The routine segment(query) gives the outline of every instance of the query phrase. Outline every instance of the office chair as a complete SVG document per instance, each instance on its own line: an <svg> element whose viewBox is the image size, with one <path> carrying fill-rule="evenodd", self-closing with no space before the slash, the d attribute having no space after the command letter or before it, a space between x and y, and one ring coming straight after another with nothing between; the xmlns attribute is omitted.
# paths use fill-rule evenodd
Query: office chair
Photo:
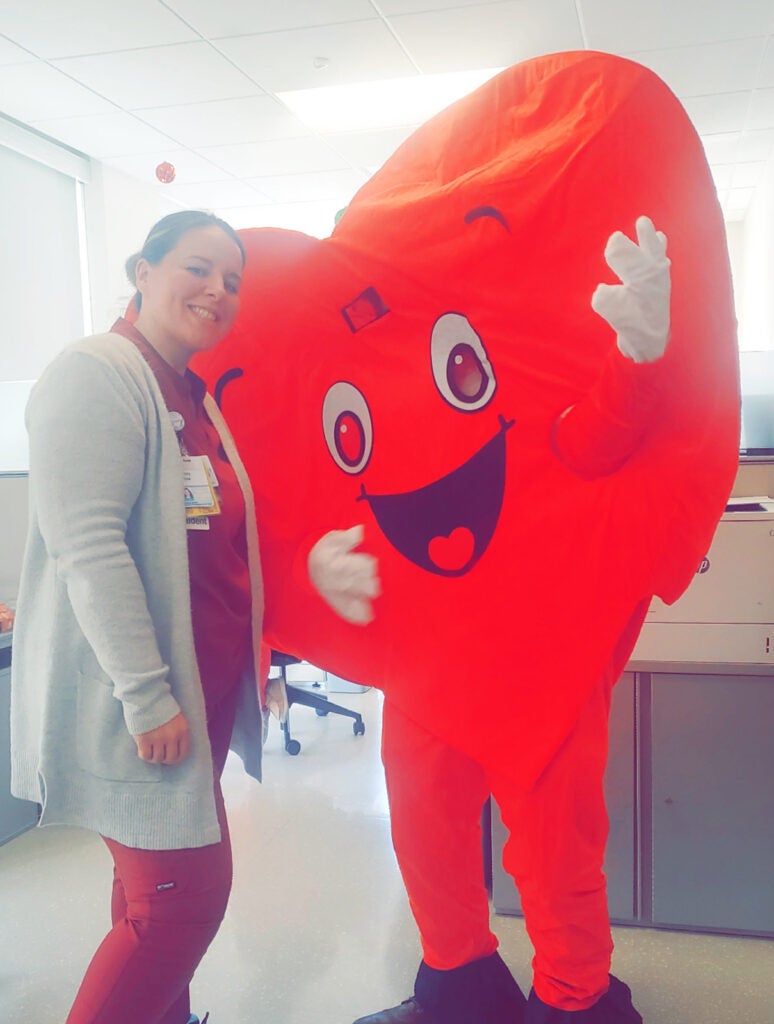
<svg viewBox="0 0 774 1024"><path fill-rule="evenodd" d="M285 750L291 755L296 756L301 751L301 744L290 736L289 716L290 708L294 703L313 708L318 716L323 717L332 713L354 718L353 731L356 736L365 734L365 725L360 714L330 701L327 696L310 692L287 682L286 673L286 666L299 663L301 659L272 649L271 654L271 665L279 668L286 695L288 708L281 726L284 736Z"/></svg>

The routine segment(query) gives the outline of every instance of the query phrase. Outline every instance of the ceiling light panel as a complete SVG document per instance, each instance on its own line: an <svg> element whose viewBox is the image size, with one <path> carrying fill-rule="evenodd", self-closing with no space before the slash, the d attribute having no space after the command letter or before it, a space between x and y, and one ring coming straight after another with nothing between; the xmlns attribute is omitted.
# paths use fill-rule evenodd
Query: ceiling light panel
<svg viewBox="0 0 774 1024"><path fill-rule="evenodd" d="M320 133L361 130L370 130L422 123L452 103L469 93L499 72L502 68L489 69L442 74L417 76L281 93L279 97L304 123Z"/></svg>

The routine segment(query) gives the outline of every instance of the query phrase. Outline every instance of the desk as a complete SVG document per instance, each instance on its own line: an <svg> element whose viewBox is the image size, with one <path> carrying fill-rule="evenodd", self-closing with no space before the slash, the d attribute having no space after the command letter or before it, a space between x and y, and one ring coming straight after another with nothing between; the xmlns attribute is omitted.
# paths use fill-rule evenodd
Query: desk
<svg viewBox="0 0 774 1024"><path fill-rule="evenodd" d="M12 644L12 633L2 633L0 637L0 844L5 843L27 829L36 825L38 818L38 805L28 801L16 799L10 792L10 667Z"/></svg>

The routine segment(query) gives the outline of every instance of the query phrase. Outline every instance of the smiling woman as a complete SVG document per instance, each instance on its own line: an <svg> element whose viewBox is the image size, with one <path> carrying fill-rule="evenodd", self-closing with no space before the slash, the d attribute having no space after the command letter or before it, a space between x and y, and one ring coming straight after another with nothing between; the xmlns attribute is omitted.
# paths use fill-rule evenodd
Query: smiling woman
<svg viewBox="0 0 774 1024"><path fill-rule="evenodd" d="M141 251L127 261L128 276L137 289L135 301L138 311L136 327L163 358L179 372L183 372L194 353L208 350L225 335L233 323L238 309L238 295L244 261L244 249L238 236L227 223L209 214L197 211L187 211L167 216L151 231Z"/></svg>
<svg viewBox="0 0 774 1024"><path fill-rule="evenodd" d="M192 1024L187 984L223 919L231 886L231 852L219 778L233 734L250 773L260 778L261 719L257 686L263 602L251 491L228 429L202 381L186 367L193 354L214 348L235 320L244 259L242 244L229 225L207 213L186 210L166 217L151 230L140 253L127 263L139 311L134 325L121 317L109 333L70 344L47 368L32 391L27 411L30 446L30 524L18 598L12 674L12 792L42 805L41 824L76 824L101 833L114 862L113 927L97 950L67 1019L68 1024L136 1024Z"/></svg>

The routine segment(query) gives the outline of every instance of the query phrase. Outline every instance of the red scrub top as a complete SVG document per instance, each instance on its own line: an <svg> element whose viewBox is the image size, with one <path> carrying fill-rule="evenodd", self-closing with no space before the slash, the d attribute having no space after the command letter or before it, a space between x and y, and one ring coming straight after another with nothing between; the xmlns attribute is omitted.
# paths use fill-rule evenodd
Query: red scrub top
<svg viewBox="0 0 774 1024"><path fill-rule="evenodd" d="M177 434L182 451L189 455L208 455L216 475L221 514L209 517L209 530L187 530L192 621L197 660L207 708L213 708L238 681L250 653L250 628L251 596L246 544L244 499L234 471L225 454L218 435L203 406L206 384L189 369L182 376L165 361L136 328L125 319L119 318L110 330L134 342L153 371L167 407L176 424L181 416L184 424Z"/></svg>

